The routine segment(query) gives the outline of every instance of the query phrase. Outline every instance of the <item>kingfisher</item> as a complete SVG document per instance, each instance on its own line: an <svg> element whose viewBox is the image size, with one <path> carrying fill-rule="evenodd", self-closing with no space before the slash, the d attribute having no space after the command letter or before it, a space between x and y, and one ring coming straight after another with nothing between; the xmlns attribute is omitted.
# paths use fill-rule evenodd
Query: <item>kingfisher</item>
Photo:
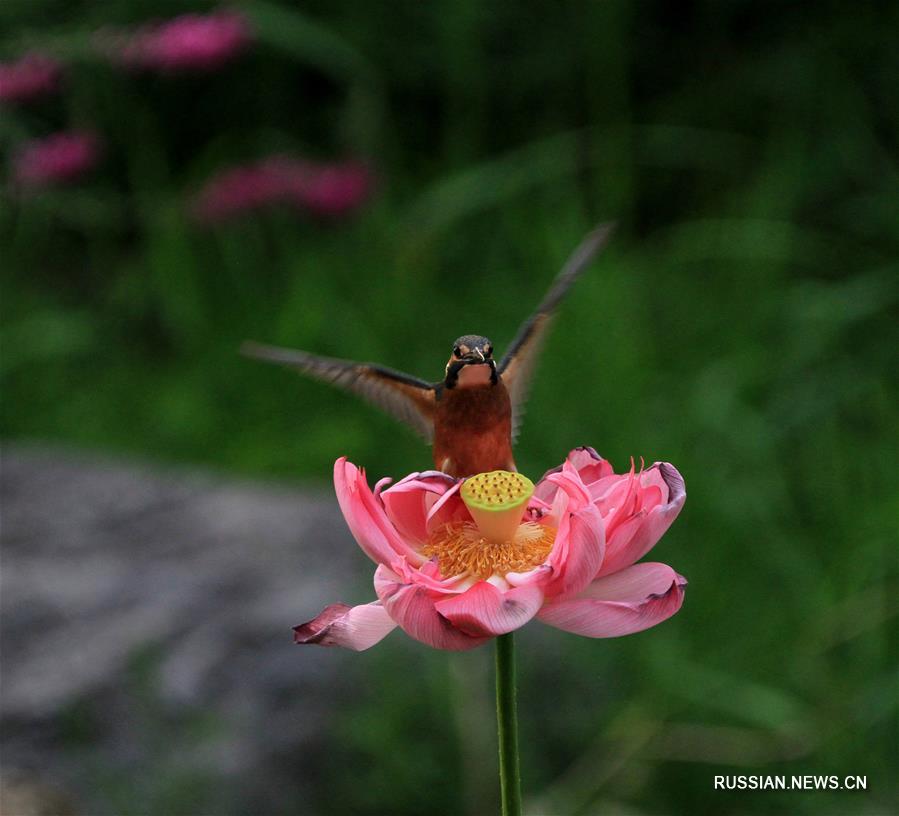
<svg viewBox="0 0 899 816"><path fill-rule="evenodd" d="M523 419L524 405L537 358L559 304L576 280L606 244L614 225L604 223L593 230L578 246L562 268L534 313L522 324L508 349L497 363L493 341L480 334L464 334L455 340L441 380L432 382L380 365L326 357L300 351L247 341L240 349L244 355L285 366L361 397L406 424L431 444L436 469L459 479L494 470L516 471L512 447Z"/></svg>

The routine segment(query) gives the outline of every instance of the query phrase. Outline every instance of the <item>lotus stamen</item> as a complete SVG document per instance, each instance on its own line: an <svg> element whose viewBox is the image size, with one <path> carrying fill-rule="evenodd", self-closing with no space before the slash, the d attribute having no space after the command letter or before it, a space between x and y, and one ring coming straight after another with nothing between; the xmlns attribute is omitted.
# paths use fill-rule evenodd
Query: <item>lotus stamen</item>
<svg viewBox="0 0 899 816"><path fill-rule="evenodd" d="M521 474L504 471L494 471L477 475L466 480L460 490L460 494L474 521L447 523L434 532L421 551L428 558L436 557L441 574L445 576L469 575L482 580L494 575L503 576L510 572L523 572L543 564L552 548L556 532L554 528L534 522L521 522L527 503L534 491L534 484Z"/></svg>

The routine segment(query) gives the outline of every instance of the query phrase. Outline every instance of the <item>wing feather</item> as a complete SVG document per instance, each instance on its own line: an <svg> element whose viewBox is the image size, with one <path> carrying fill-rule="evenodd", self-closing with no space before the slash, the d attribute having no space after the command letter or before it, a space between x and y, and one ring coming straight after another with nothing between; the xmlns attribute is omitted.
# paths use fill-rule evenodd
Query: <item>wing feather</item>
<svg viewBox="0 0 899 816"><path fill-rule="evenodd" d="M581 274L594 259L606 244L614 228L613 222L599 226L590 233L575 250L556 277L552 285L537 309L521 327L499 365L499 372L510 395L513 410L512 425L513 440L517 437L523 418L527 395L538 356L553 321L555 309Z"/></svg>
<svg viewBox="0 0 899 816"><path fill-rule="evenodd" d="M355 394L411 427L428 442L432 441L435 398L434 385L401 372L382 366L314 355L307 352L249 342L245 342L240 351L247 356L293 368L309 376Z"/></svg>

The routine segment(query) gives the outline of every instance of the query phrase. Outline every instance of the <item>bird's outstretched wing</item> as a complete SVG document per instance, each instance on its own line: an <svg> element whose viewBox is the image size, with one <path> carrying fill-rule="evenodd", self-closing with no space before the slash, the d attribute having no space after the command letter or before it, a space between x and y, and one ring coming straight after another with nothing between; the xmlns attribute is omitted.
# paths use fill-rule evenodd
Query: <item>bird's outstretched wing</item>
<svg viewBox="0 0 899 816"><path fill-rule="evenodd" d="M538 355L553 319L555 309L575 281L605 245L614 228L613 222L598 226L588 235L572 254L557 276L549 290L537 309L521 327L499 365L499 372L510 395L513 413L512 422L512 437L516 438L523 418L525 401Z"/></svg>
<svg viewBox="0 0 899 816"><path fill-rule="evenodd" d="M433 440L433 417L435 401L435 389L434 385L406 374L374 364L360 363L314 355L307 352L249 342L241 345L241 352L246 356L291 367L311 377L329 383L359 396L411 427L429 442Z"/></svg>

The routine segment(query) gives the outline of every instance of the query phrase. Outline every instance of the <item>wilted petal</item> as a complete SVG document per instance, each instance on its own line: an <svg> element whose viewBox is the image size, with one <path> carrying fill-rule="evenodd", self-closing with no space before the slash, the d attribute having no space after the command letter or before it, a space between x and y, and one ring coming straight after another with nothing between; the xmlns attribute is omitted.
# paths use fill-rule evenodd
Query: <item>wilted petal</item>
<svg viewBox="0 0 899 816"><path fill-rule="evenodd" d="M598 575L602 576L609 575L633 564L650 551L671 525L683 507L686 496L684 480L674 466L667 463L656 463L642 475L641 480L646 487L646 492L656 498L652 501L647 494L647 503L652 509L638 511L635 521L629 521L610 536L605 557ZM657 488L662 490L662 501L658 502Z"/></svg>
<svg viewBox="0 0 899 816"><path fill-rule="evenodd" d="M387 517L381 505L368 487L364 472L342 457L335 462L334 474L335 490L340 508L354 537L366 554L377 563L390 563L398 556L405 556L414 563L421 563L424 559L400 536Z"/></svg>
<svg viewBox="0 0 899 816"><path fill-rule="evenodd" d="M435 600L444 597L417 583L403 583L395 573L383 566L379 566L375 576L375 587L380 600L389 614L411 637L435 648L455 651L472 649L484 643L488 638L471 636L454 627L450 621L435 609Z"/></svg>
<svg viewBox="0 0 899 816"><path fill-rule="evenodd" d="M615 574L593 581L587 589L576 598L551 602L544 606L536 617L544 623L580 635L597 638L622 636L649 628L675 614L682 605L686 580L667 565L656 563L645 563L631 566Z"/></svg>
<svg viewBox="0 0 899 816"><path fill-rule="evenodd" d="M488 581L480 581L462 593L444 598L436 602L435 607L439 614L446 618L457 628L475 637L491 637L507 633L519 628L532 619L543 603L543 592L538 584L531 583L503 592Z"/></svg>
<svg viewBox="0 0 899 816"><path fill-rule="evenodd" d="M339 646L359 651L367 649L379 642L396 627L396 623L387 613L379 601L353 607L343 604L334 604L327 607L315 618L303 624L294 627L294 642L298 644L312 644L324 646Z"/></svg>

